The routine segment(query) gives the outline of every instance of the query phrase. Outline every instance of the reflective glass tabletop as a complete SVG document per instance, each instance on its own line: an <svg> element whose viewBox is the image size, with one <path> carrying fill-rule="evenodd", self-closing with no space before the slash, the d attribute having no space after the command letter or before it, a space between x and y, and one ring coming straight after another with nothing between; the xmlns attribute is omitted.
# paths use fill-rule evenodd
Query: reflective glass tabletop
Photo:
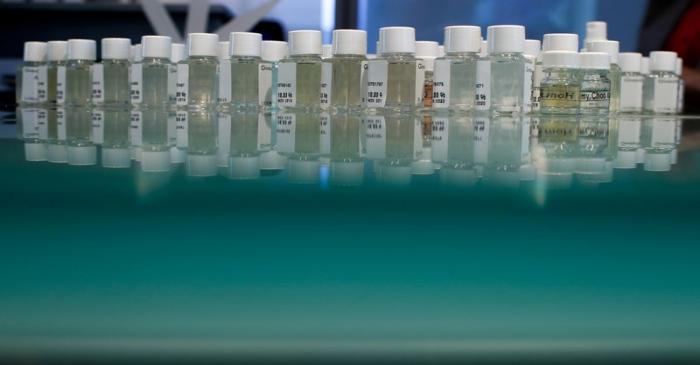
<svg viewBox="0 0 700 365"><path fill-rule="evenodd" d="M700 358L700 251L697 220L700 203L700 119L672 116L531 116L499 117L421 113L406 115L341 115L278 112L273 114L154 110L86 110L25 108L2 115L0 150L1 233L0 248L0 358L54 362L79 357L94 360L296 360L325 362L475 360L527 364L541 360L589 363L591 359L657 363L672 361L693 363Z"/></svg>

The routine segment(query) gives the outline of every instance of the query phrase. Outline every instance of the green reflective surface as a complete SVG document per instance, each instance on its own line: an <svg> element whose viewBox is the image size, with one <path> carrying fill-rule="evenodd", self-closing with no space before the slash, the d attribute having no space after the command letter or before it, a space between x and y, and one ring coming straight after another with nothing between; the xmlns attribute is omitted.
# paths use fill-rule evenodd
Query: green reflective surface
<svg viewBox="0 0 700 365"><path fill-rule="evenodd" d="M333 361L427 361L466 358L513 363L546 360L587 362L591 359L692 362L700 357L700 285L697 211L700 201L700 143L696 119L672 117L569 118L565 117L397 116L271 115L157 111L22 110L5 116L0 143L2 242L0 246L0 357L44 361L82 356L98 360L133 359L219 359Z"/></svg>

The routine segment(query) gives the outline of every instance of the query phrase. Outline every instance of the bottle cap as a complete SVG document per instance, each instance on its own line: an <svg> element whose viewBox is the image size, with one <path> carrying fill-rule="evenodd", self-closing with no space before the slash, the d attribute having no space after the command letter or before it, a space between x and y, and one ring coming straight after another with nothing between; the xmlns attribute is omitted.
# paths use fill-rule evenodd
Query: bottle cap
<svg viewBox="0 0 700 365"><path fill-rule="evenodd" d="M672 157L670 152L654 153L647 151L644 157L644 170L647 171L662 172L671 170L671 161Z"/></svg>
<svg viewBox="0 0 700 365"><path fill-rule="evenodd" d="M92 146L69 146L67 149L67 159L69 165L82 166L96 165L96 146Z"/></svg>
<svg viewBox="0 0 700 365"><path fill-rule="evenodd" d="M141 62L143 58L142 53L142 45L140 44L136 44L131 46L131 61L134 62Z"/></svg>
<svg viewBox="0 0 700 365"><path fill-rule="evenodd" d="M262 45L261 56L264 61L273 62L277 62L288 55L288 46L287 42L281 41L262 41Z"/></svg>
<svg viewBox="0 0 700 365"><path fill-rule="evenodd" d="M679 57L678 57L676 61L676 75L680 76L682 75L683 65L683 59Z"/></svg>
<svg viewBox="0 0 700 365"><path fill-rule="evenodd" d="M187 58L186 55L186 48L184 44L180 43L173 43L171 46L171 54L170 59L171 63L178 63L183 60ZM228 54L228 50L226 50L227 52Z"/></svg>
<svg viewBox="0 0 700 365"><path fill-rule="evenodd" d="M677 54L676 52L662 51L655 51L650 53L649 59L650 59L649 66L650 72L658 71L676 72L676 64Z"/></svg>
<svg viewBox="0 0 700 365"><path fill-rule="evenodd" d="M448 26L444 28L444 43L445 52L450 53L479 52L481 45L481 28L477 26Z"/></svg>
<svg viewBox="0 0 700 365"><path fill-rule="evenodd" d="M599 40L597 41L592 41L587 43L586 46L587 51L592 52L602 52L606 53L610 56L611 60L610 59L611 64L618 64L619 48L619 41L603 40Z"/></svg>
<svg viewBox="0 0 700 365"><path fill-rule="evenodd" d="M623 53L620 53L618 57L618 61L622 72L632 72L637 73L641 72L642 55L640 53L627 52Z"/></svg>
<svg viewBox="0 0 700 365"><path fill-rule="evenodd" d="M318 183L320 176L320 162L312 160L300 160L294 159L288 161L288 179L290 183L309 184Z"/></svg>
<svg viewBox="0 0 700 365"><path fill-rule="evenodd" d="M415 57L422 60L424 63L427 71L434 71L434 61L437 57L438 51L438 43L433 41L415 41Z"/></svg>
<svg viewBox="0 0 700 365"><path fill-rule="evenodd" d="M562 51L577 52L579 49L579 38L577 34L567 33L551 33L543 35L542 51Z"/></svg>
<svg viewBox="0 0 700 365"><path fill-rule="evenodd" d="M24 62L42 62L46 60L47 44L44 42L29 41L24 43Z"/></svg>
<svg viewBox="0 0 700 365"><path fill-rule="evenodd" d="M102 166L106 168L126 168L130 167L131 163L130 154L128 148L102 148Z"/></svg>
<svg viewBox="0 0 700 365"><path fill-rule="evenodd" d="M360 186L363 180L364 164L360 161L352 161L348 162L340 161L332 161L330 164L330 181L332 185L339 186Z"/></svg>
<svg viewBox="0 0 700 365"><path fill-rule="evenodd" d="M632 169L636 168L637 158L636 151L632 150L633 151L627 150L618 150L616 160L615 158L614 167L618 169Z"/></svg>
<svg viewBox="0 0 700 365"><path fill-rule="evenodd" d="M398 53L415 53L415 29L411 27L384 27L380 29L380 40L382 52L383 54Z"/></svg>
<svg viewBox="0 0 700 365"><path fill-rule="evenodd" d="M290 55L321 55L322 53L321 32L316 30L298 30L289 32L289 51Z"/></svg>
<svg viewBox="0 0 700 365"><path fill-rule="evenodd" d="M47 44L47 61L62 61L66 59L67 51L67 41L48 41Z"/></svg>
<svg viewBox="0 0 700 365"><path fill-rule="evenodd" d="M96 43L94 40L82 39L69 39L67 45L67 59L72 60L90 60L94 61L96 58Z"/></svg>
<svg viewBox="0 0 700 365"><path fill-rule="evenodd" d="M640 67L640 72L645 75L649 74L649 58L647 57L642 57Z"/></svg>
<svg viewBox="0 0 700 365"><path fill-rule="evenodd" d="M171 54L171 38L167 36L143 36L141 40L142 53L142 58L169 58Z"/></svg>
<svg viewBox="0 0 700 365"><path fill-rule="evenodd" d="M170 154L167 150L165 151L143 151L141 157L141 165L142 171L147 172L168 172L170 169Z"/></svg>
<svg viewBox="0 0 700 365"><path fill-rule="evenodd" d="M260 160L258 156L233 156L229 158L229 178L237 180L248 180L260 178Z"/></svg>
<svg viewBox="0 0 700 365"><path fill-rule="evenodd" d="M525 27L518 25L496 25L487 27L488 54L505 53L522 53L524 49L525 35Z"/></svg>
<svg viewBox="0 0 700 365"><path fill-rule="evenodd" d="M102 59L120 59L127 60L130 58L131 48L131 43L130 39L126 38L103 38L101 41L101 49Z"/></svg>
<svg viewBox="0 0 700 365"><path fill-rule="evenodd" d="M201 56L216 57L218 54L218 41L219 43L218 35L210 33L189 33L187 42L188 46L188 57L197 56Z"/></svg>
<svg viewBox="0 0 700 365"><path fill-rule="evenodd" d="M26 161L34 162L43 161L47 161L47 145L44 143L24 143L25 153L25 157Z"/></svg>
<svg viewBox="0 0 700 365"><path fill-rule="evenodd" d="M217 156L213 154L211 155L188 155L187 159L186 168L188 176L201 177L205 177L212 176L216 175L217 171Z"/></svg>
<svg viewBox="0 0 700 365"><path fill-rule="evenodd" d="M606 70L610 70L610 58L607 53L599 52L583 52L579 54L579 63L581 69Z"/></svg>
<svg viewBox="0 0 700 365"><path fill-rule="evenodd" d="M230 58L230 42L228 41L222 41L218 42L218 56L219 60L225 60Z"/></svg>
<svg viewBox="0 0 700 365"><path fill-rule="evenodd" d="M366 55L367 51L367 33L362 30L339 29L332 32L332 53L335 55Z"/></svg>
<svg viewBox="0 0 700 365"><path fill-rule="evenodd" d="M260 33L246 32L232 32L230 35L231 56L237 56L260 57L261 53L261 48L262 36Z"/></svg>
<svg viewBox="0 0 700 365"><path fill-rule="evenodd" d="M48 156L47 160L52 163L67 163L67 150L66 145L62 144L52 144L54 143L48 145Z"/></svg>
<svg viewBox="0 0 700 365"><path fill-rule="evenodd" d="M280 154L274 150L262 152L260 156L260 170L282 170L285 168L287 161L287 157Z"/></svg>
<svg viewBox="0 0 700 365"><path fill-rule="evenodd" d="M533 58L537 58L540 52L541 48L541 44L539 40L526 39L525 41L524 48L524 52L525 56L531 57Z"/></svg>
<svg viewBox="0 0 700 365"><path fill-rule="evenodd" d="M550 68L554 67L559 68L579 68L579 55L577 52L561 51L546 51L542 53L542 60L544 68Z"/></svg>
<svg viewBox="0 0 700 365"><path fill-rule="evenodd" d="M607 23L603 21L591 21L586 23L586 39L585 37L586 42L593 41L603 40L607 40Z"/></svg>

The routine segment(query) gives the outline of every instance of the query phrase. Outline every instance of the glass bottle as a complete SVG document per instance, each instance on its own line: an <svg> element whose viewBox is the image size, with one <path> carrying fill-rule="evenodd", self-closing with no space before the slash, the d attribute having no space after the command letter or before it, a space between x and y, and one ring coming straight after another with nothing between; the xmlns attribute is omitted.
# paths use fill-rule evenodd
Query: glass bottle
<svg viewBox="0 0 700 365"><path fill-rule="evenodd" d="M578 72L578 54L574 52L564 51L547 51L543 53L543 61L544 77L541 83L540 112L544 114L578 114L579 108L579 97L581 84L577 74Z"/></svg>
<svg viewBox="0 0 700 365"><path fill-rule="evenodd" d="M416 58L422 61L425 67L424 73L424 80L422 89L423 107L426 108L431 108L433 104L434 71L434 64L435 60L438 56L439 46L437 42L429 41L416 41Z"/></svg>
<svg viewBox="0 0 700 365"><path fill-rule="evenodd" d="M610 107L610 93L611 83L608 77L610 64L609 57L606 53L596 52L584 52L579 55L580 61L580 76L581 80L580 103L580 112L583 114L608 114Z"/></svg>
<svg viewBox="0 0 700 365"><path fill-rule="evenodd" d="M321 32L313 30L289 31L289 57L280 60L277 87L277 100L279 108L293 109L311 111L320 109L321 104L320 95L322 63L321 54Z"/></svg>
<svg viewBox="0 0 700 365"><path fill-rule="evenodd" d="M170 65L171 45L171 41L170 37L164 36L144 36L141 41L142 49L141 73L140 88L141 86L140 104L144 109L151 108L163 108L168 106L168 77Z"/></svg>
<svg viewBox="0 0 700 365"><path fill-rule="evenodd" d="M498 114L507 114L518 113L523 110L523 91L525 62L523 55L525 36L525 27L514 25L497 25L488 27L488 42L491 71L491 111Z"/></svg>
<svg viewBox="0 0 700 365"><path fill-rule="evenodd" d="M216 106L218 98L218 73L219 65L217 57L218 55L218 37L216 34L204 33L190 33L188 36L188 57L186 61L178 65L178 92L177 103L179 107L198 108L212 108Z"/></svg>
<svg viewBox="0 0 700 365"><path fill-rule="evenodd" d="M444 29L445 56L436 59L434 67L432 105L433 109L448 109L465 112L475 110L477 62L479 58L478 53L481 46L481 28L476 26L449 26Z"/></svg>
<svg viewBox="0 0 700 365"><path fill-rule="evenodd" d="M643 102L643 91L644 77L641 72L641 67L642 57L640 53L620 53L619 58L619 64L622 72L621 76L620 99L620 113L641 113Z"/></svg>
<svg viewBox="0 0 700 365"><path fill-rule="evenodd" d="M130 102L129 67L129 59L131 51L131 43L129 38L105 38L101 40L102 62L93 66L93 83L92 98L93 104L108 107L122 107L127 106Z"/></svg>
<svg viewBox="0 0 700 365"><path fill-rule="evenodd" d="M256 110L260 104L259 89L259 69L261 61L261 49L262 35L258 33L244 32L234 32L230 34L231 46L231 69L230 73L231 81L231 105L232 109L241 110Z"/></svg>
<svg viewBox="0 0 700 365"><path fill-rule="evenodd" d="M592 52L602 52L607 53L610 57L610 70L608 78L610 79L611 83L610 113L617 113L620 109L620 93L622 72L618 63L619 51L619 41L603 40L598 40L596 41L591 41L586 44L587 51Z"/></svg>
<svg viewBox="0 0 700 365"><path fill-rule="evenodd" d="M20 100L20 104L25 105L36 105L46 103L47 99L47 68L46 61L47 45L43 42L32 42L24 42L24 59L18 79L21 83Z"/></svg>
<svg viewBox="0 0 700 365"><path fill-rule="evenodd" d="M57 104L57 90L58 68L63 67L63 72L65 72L65 68L67 47L67 41L49 41L47 44L47 102L51 104Z"/></svg>
<svg viewBox="0 0 700 365"><path fill-rule="evenodd" d="M674 52L660 51L650 52L649 68L650 72L649 77L645 79L644 96L644 111L649 113L662 114L673 114L677 113L678 107L678 76L675 74L677 54Z"/></svg>
<svg viewBox="0 0 700 365"><path fill-rule="evenodd" d="M279 61L288 56L288 47L287 42L281 41L261 41L261 55L262 61L260 65L259 94L262 101L263 108L268 111L277 109L277 85Z"/></svg>
<svg viewBox="0 0 700 365"><path fill-rule="evenodd" d="M367 36L365 31L359 30L333 30L333 55L330 61L332 65L331 87L330 100L332 109L337 112L359 112L362 108L362 82L363 68L366 63L366 55Z"/></svg>

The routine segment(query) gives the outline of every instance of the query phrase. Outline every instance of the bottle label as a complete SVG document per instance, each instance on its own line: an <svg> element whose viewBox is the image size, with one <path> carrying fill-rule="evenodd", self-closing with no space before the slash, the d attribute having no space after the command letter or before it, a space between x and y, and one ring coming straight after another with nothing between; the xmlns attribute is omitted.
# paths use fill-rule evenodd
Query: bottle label
<svg viewBox="0 0 700 365"><path fill-rule="evenodd" d="M130 84L131 82L130 91L130 98L132 103L142 103L142 63L136 63L131 66Z"/></svg>
<svg viewBox="0 0 700 365"><path fill-rule="evenodd" d="M61 141L65 141L67 136L66 130L65 111L63 108L57 108L56 111L56 125L57 131L56 136L57 140Z"/></svg>
<svg viewBox="0 0 700 365"><path fill-rule="evenodd" d="M142 113L139 111L131 111L130 116L130 134L129 134L131 146L139 147L142 146Z"/></svg>
<svg viewBox="0 0 700 365"><path fill-rule="evenodd" d="M100 110L93 110L91 114L92 123L91 124L91 139L94 144L102 144L104 140L104 111Z"/></svg>
<svg viewBox="0 0 700 365"><path fill-rule="evenodd" d="M529 113L532 109L532 92L534 69L534 62L525 61L524 64L524 72L523 95L523 113Z"/></svg>
<svg viewBox="0 0 700 365"><path fill-rule="evenodd" d="M168 68L168 82L167 80L168 98L170 104L176 104L177 82L177 65L170 64Z"/></svg>
<svg viewBox="0 0 700 365"><path fill-rule="evenodd" d="M367 107L367 93L368 71L368 61L364 60L366 61L362 61L361 66L360 82L361 84L361 101L362 107Z"/></svg>
<svg viewBox="0 0 700 365"><path fill-rule="evenodd" d="M57 70L56 93L57 103L62 105L65 101L65 86L66 74L66 70L65 66L58 66Z"/></svg>
<svg viewBox="0 0 700 365"><path fill-rule="evenodd" d="M577 108L579 105L579 100L580 88L575 86L561 85L549 85L541 87L541 92L540 103L541 107L556 108Z"/></svg>
<svg viewBox="0 0 700 365"><path fill-rule="evenodd" d="M228 59L224 59L219 61L219 66L220 70L219 74L218 101L220 103L229 103L231 100L231 61Z"/></svg>
<svg viewBox="0 0 700 365"><path fill-rule="evenodd" d="M295 139L296 113L277 113L277 118L275 131L276 143L276 147L279 152L286 153L293 153L295 148Z"/></svg>
<svg viewBox="0 0 700 365"><path fill-rule="evenodd" d="M47 71L46 66L24 66L22 69L22 90L21 101L28 103L41 103L47 101Z"/></svg>
<svg viewBox="0 0 700 365"><path fill-rule="evenodd" d="M388 64L387 60L376 59L368 61L366 92L366 106L369 108L380 108L384 107L386 100L388 69Z"/></svg>
<svg viewBox="0 0 700 365"><path fill-rule="evenodd" d="M531 102L531 110L535 110L535 111L539 110L540 104L540 99L541 93L540 88L541 82L543 78L543 70L541 65L535 65L532 78L532 93L530 98Z"/></svg>
<svg viewBox="0 0 700 365"><path fill-rule="evenodd" d="M179 106L186 106L188 103L188 96L189 68L187 64L177 64L177 72L176 95L176 104Z"/></svg>
<svg viewBox="0 0 700 365"><path fill-rule="evenodd" d="M624 76L621 78L620 99L620 111L625 112L641 112L643 105L643 84L644 80L643 76Z"/></svg>
<svg viewBox="0 0 700 365"><path fill-rule="evenodd" d="M176 144L177 148L184 149L188 147L188 111L177 111L175 116L176 134Z"/></svg>
<svg viewBox="0 0 700 365"><path fill-rule="evenodd" d="M677 110L678 100L678 80L675 78L657 78L653 80L654 84L653 112L665 113L674 112Z"/></svg>
<svg viewBox="0 0 700 365"><path fill-rule="evenodd" d="M449 124L449 118L444 115L434 115L432 118L430 138L431 146L432 160L435 162L446 162L448 158L448 144L449 134L447 133Z"/></svg>
<svg viewBox="0 0 700 365"><path fill-rule="evenodd" d="M491 85L491 67L490 60L486 59L484 60L478 60L476 66L475 105L475 109L481 111L490 110Z"/></svg>
<svg viewBox="0 0 700 365"><path fill-rule="evenodd" d="M296 106L296 63L286 62L284 63L280 63L278 69L277 96L277 102L279 107L292 107Z"/></svg>
<svg viewBox="0 0 700 365"><path fill-rule="evenodd" d="M323 155L327 155L331 153L331 133L330 116L328 112L321 112L319 116L320 122L320 148L319 152Z"/></svg>
<svg viewBox="0 0 700 365"><path fill-rule="evenodd" d="M259 105L269 108L272 106L272 80L273 64L266 62L262 62L259 64L258 81L258 89Z"/></svg>
<svg viewBox="0 0 700 365"><path fill-rule="evenodd" d="M385 129L386 125L384 116L380 115L368 116L363 119L365 134L364 157L372 159L384 159L386 156L386 136Z"/></svg>
<svg viewBox="0 0 700 365"><path fill-rule="evenodd" d="M416 100L415 102L416 106L423 106L423 101L425 82L425 63L421 60L416 60L416 77L415 75L416 83L416 91L415 89Z"/></svg>
<svg viewBox="0 0 700 365"><path fill-rule="evenodd" d="M474 164L485 165L488 161L488 157L490 126L490 119L483 117L473 118L474 128Z"/></svg>
<svg viewBox="0 0 700 365"><path fill-rule="evenodd" d="M583 108L597 109L600 108L609 108L610 104L610 89L589 89L587 90L582 90L580 94L580 107Z"/></svg>
<svg viewBox="0 0 700 365"><path fill-rule="evenodd" d="M217 163L219 167L228 167L229 163L229 156L231 149L231 130L232 118L230 113L218 113L218 121L217 142L218 146L217 155Z"/></svg>
<svg viewBox="0 0 700 365"><path fill-rule="evenodd" d="M45 109L37 108L21 108L22 126L22 137L26 139L46 139L48 136L48 114Z"/></svg>
<svg viewBox="0 0 700 365"><path fill-rule="evenodd" d="M94 64L91 66L92 82L92 88L91 93L93 103L104 103L104 68L102 64Z"/></svg>
<svg viewBox="0 0 700 365"><path fill-rule="evenodd" d="M177 141L177 137L176 120L176 115L175 111L171 111L168 113L167 124L167 133L168 145L171 146L176 146Z"/></svg>
<svg viewBox="0 0 700 365"><path fill-rule="evenodd" d="M272 114L268 113L258 113L258 120L257 149L260 151L270 151L274 145L274 142L272 138L272 120L268 120L268 118L272 118Z"/></svg>
<svg viewBox="0 0 700 365"><path fill-rule="evenodd" d="M320 105L322 109L328 109L330 105L331 97L332 83L332 63L328 62L323 62L321 70L321 78L320 101Z"/></svg>
<svg viewBox="0 0 700 365"><path fill-rule="evenodd" d="M451 61L446 59L435 60L434 71L432 97L432 107L438 109L450 107L450 97L449 93L450 87Z"/></svg>

